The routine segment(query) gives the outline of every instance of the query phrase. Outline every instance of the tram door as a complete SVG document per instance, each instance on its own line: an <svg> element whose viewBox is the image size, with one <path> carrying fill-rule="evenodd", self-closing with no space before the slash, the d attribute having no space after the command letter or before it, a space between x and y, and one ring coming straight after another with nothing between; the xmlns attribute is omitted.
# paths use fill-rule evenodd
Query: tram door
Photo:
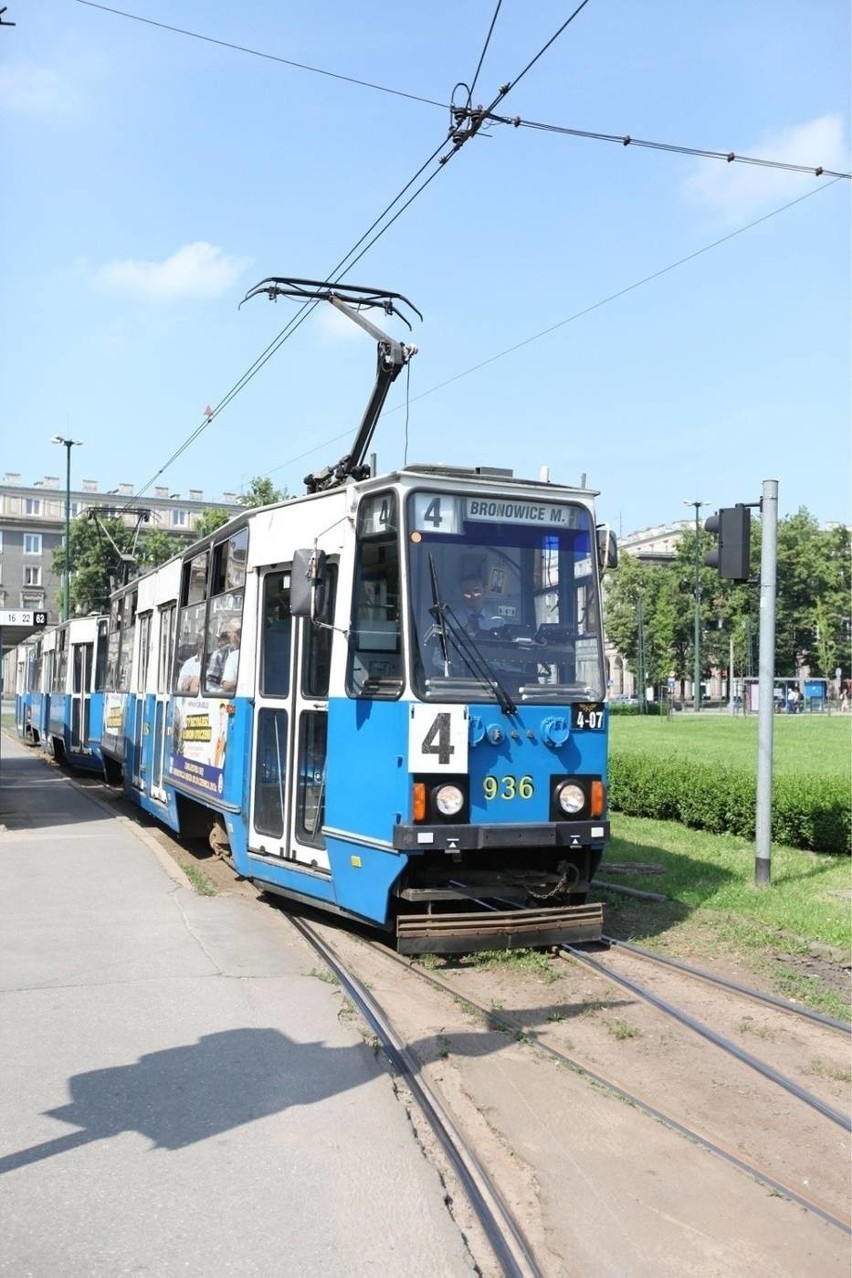
<svg viewBox="0 0 852 1278"><path fill-rule="evenodd" d="M94 646L92 642L76 643L72 645L72 682L71 699L70 742L72 750L79 752L87 748L90 736L90 708Z"/></svg>
<svg viewBox="0 0 852 1278"><path fill-rule="evenodd" d="M145 712L147 679L149 660L149 648L152 614L149 612L138 616L138 629L139 641L137 675L135 683L132 748L131 779L134 787L142 789L144 768L143 747L146 731Z"/></svg>
<svg viewBox="0 0 852 1278"><path fill-rule="evenodd" d="M168 697L172 668L174 663L176 603L171 603L159 611L158 655L156 687L153 711L153 734L150 791L153 797L162 802L166 802L166 794L163 784L163 775L166 739Z"/></svg>
<svg viewBox="0 0 852 1278"><path fill-rule="evenodd" d="M273 570L262 578L254 751L251 849L319 870L329 869L322 828L324 812L328 688L332 630L316 629L304 621L294 621L290 614L290 571ZM327 612L332 616L333 599L329 596Z"/></svg>

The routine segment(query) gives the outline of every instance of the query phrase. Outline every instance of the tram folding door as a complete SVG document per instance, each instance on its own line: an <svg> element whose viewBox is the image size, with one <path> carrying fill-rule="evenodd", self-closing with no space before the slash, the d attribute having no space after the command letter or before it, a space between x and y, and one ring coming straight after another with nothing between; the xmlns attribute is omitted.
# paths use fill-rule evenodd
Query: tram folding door
<svg viewBox="0 0 852 1278"><path fill-rule="evenodd" d="M269 571L261 581L252 785L250 849L320 870L330 868L322 828L324 818L330 657L333 632L290 617L290 571ZM333 572L332 586L327 595L326 606L329 616L333 615Z"/></svg>
<svg viewBox="0 0 852 1278"><path fill-rule="evenodd" d="M88 747L90 736L90 718L92 671L94 643L72 643L72 672L70 728L70 745L73 752L81 752Z"/></svg>

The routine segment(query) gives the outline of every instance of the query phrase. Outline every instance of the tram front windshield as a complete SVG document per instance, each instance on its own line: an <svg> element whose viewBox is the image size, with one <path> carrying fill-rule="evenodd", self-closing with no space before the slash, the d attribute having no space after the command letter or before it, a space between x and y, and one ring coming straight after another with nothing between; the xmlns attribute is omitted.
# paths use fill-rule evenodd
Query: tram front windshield
<svg viewBox="0 0 852 1278"><path fill-rule="evenodd" d="M584 506L526 498L500 498L417 491L408 496L406 528L414 693L427 700L493 701L495 683L515 700L537 702L603 699L604 685L600 614L600 589L594 559L595 532L590 512Z"/></svg>

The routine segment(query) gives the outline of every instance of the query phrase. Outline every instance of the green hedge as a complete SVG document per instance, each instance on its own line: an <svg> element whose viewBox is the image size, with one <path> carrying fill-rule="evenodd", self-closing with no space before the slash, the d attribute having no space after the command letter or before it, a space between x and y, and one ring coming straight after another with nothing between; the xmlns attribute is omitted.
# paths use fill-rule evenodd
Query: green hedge
<svg viewBox="0 0 852 1278"><path fill-rule="evenodd" d="M755 833L756 782L754 776L742 770L681 759L663 760L613 751L609 761L609 806L616 812L662 820L677 820L686 825L716 833L730 832L751 839ZM779 775L773 779L772 839L784 845L818 851L849 852L852 829L852 797L847 780L816 774Z"/></svg>

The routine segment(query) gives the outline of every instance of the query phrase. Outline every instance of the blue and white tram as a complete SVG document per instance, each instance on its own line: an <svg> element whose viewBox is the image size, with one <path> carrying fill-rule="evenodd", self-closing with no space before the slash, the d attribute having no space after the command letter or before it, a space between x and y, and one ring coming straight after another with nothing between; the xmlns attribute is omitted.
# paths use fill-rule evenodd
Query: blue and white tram
<svg viewBox="0 0 852 1278"><path fill-rule="evenodd" d="M104 767L101 746L103 711L103 689L107 619L93 616L76 618L30 638L18 647L16 659L16 727L20 736L30 744L40 746L71 767L101 773Z"/></svg>
<svg viewBox="0 0 852 1278"><path fill-rule="evenodd" d="M111 599L102 744L107 766L122 774L128 794L174 829L190 835L207 833L240 874L269 890L395 930L401 950L439 950L588 938L600 932L600 909L582 905L606 841L606 713L600 591L600 554L591 493L484 471L412 466L388 476L363 480L241 515L182 556L126 586ZM466 615L466 594L480 594L477 622Z"/></svg>
<svg viewBox="0 0 852 1278"><path fill-rule="evenodd" d="M105 768L142 807L185 836L206 835L242 876L271 892L386 928L403 952L462 950L595 939L602 933L602 908L584 902L609 834L606 794L608 738L600 577L617 556L613 537L596 526L592 491L515 478L507 471L420 465L375 478L363 463L373 428L391 383L414 352L366 322L359 310L374 305L397 315L398 294L275 277L249 292L329 301L378 339L377 381L351 452L333 466L307 477L306 496L244 513L166 564L115 592L108 614L101 742ZM57 631L42 641L54 651Z"/></svg>

